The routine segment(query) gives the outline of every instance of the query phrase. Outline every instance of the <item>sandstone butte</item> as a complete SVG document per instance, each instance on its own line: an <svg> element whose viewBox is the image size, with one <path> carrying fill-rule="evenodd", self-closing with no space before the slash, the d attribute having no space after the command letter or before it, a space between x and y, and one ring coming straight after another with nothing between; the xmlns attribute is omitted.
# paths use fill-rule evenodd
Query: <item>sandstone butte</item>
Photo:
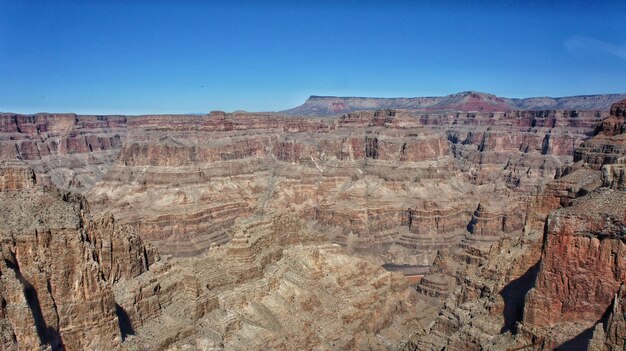
<svg viewBox="0 0 626 351"><path fill-rule="evenodd" d="M87 116L68 114L0 114L0 348L8 350L191 350L331 349L418 350L623 350L626 336L626 264L624 258L626 227L626 100L606 110L510 110L499 112L439 112L400 110L361 111L330 118L288 116L279 114L214 112L205 115Z"/></svg>

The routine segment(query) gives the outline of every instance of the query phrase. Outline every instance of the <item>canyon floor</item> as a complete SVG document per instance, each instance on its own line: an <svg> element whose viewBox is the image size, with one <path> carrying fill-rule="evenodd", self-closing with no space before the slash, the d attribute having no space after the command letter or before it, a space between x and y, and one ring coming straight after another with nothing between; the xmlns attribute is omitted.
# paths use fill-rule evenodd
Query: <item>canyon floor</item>
<svg viewBox="0 0 626 351"><path fill-rule="evenodd" d="M626 99L608 109L483 111L477 112L384 109L352 112L334 117L308 117L269 113L213 113L202 115L89 116L72 114L0 115L0 348L8 350L111 350L300 350L622 350L626 344L626 259Z"/></svg>

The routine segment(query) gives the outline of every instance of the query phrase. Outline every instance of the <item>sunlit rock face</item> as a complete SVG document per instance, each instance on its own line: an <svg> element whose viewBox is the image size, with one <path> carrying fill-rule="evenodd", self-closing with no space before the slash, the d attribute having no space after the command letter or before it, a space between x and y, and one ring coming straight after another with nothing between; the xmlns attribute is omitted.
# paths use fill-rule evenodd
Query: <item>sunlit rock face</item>
<svg viewBox="0 0 626 351"><path fill-rule="evenodd" d="M40 183L50 183L84 193L96 211L111 211L120 222L130 224L146 239L155 244L163 254L186 257L204 252L214 243L222 244L230 240L235 219L272 210L293 212L312 222L334 242L378 262L413 267L429 267L439 249L459 245L488 245L502 236L519 234L528 211L528 195L535 196L542 185L554 177L563 163L571 159L573 147L590 136L596 124L607 113L600 111L555 111L459 112L427 113L391 110L350 113L336 118L307 118L265 114L215 112L205 116L162 115L146 116L2 115L2 159L24 159L33 169Z"/></svg>
<svg viewBox="0 0 626 351"><path fill-rule="evenodd" d="M0 331L3 349L44 349L61 350L102 349L119 346L121 342L115 303L111 287L116 282L134 278L144 272L158 257L155 251L145 247L132 227L118 224L109 216L90 216L85 199L78 195L62 192L54 188L44 188L34 181L34 172L20 162L4 162L1 171L4 186L0 192L0 287Z"/></svg>
<svg viewBox="0 0 626 351"><path fill-rule="evenodd" d="M92 186L100 179L113 163L124 139L126 124L126 116L78 116L74 114L51 114L19 115L2 113L0 117L0 159L6 160L17 159L25 161L35 171L39 184L46 185L53 184L61 188L79 191Z"/></svg>
<svg viewBox="0 0 626 351"><path fill-rule="evenodd" d="M471 251L466 249L440 256L417 289L426 294L433 291L432 281L443 281L438 290L448 295L432 326L416 333L406 347L407 350L422 349L459 349L494 350L530 348L544 350L557 348L564 350L618 350L623 348L626 336L623 320L623 294L626 275L624 256L626 228L626 193L623 187L622 170L626 153L622 150L623 128L614 128L624 120L620 102L612 107L611 116L602 121L595 130L596 135L576 148L575 162L564 166L555 180L547 185L542 193L534 199L532 212L527 218L523 235L515 241L504 239L492 246L488 254L474 264L461 264Z"/></svg>
<svg viewBox="0 0 626 351"><path fill-rule="evenodd" d="M613 350L624 334L618 317L622 307L624 206L621 111L617 104L609 118L603 111L516 111L431 113L397 110L353 112L334 118L307 118L265 114L215 112L204 116L148 116L2 115L0 179L1 233L0 339L4 348L50 349L264 349L488 349L497 350L530 346L546 349L571 345L583 336L599 350Z"/></svg>

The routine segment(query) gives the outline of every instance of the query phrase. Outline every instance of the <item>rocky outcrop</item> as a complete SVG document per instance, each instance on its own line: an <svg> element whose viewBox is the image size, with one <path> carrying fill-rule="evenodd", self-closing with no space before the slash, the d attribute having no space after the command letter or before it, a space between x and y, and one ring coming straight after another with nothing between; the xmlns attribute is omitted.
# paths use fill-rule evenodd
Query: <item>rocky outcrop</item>
<svg viewBox="0 0 626 351"><path fill-rule="evenodd" d="M221 247L214 246L205 254L195 257L157 263L147 272L132 280L127 280L115 286L115 297L128 317L128 331L123 346L130 349L292 349L327 348L356 349L364 347L379 349L398 349L402 346L406 333L418 324L420 303L401 274L387 272L380 267L345 254L340 246L322 243L324 237L289 215L268 214L264 217L238 221L235 227L233 240Z"/></svg>
<svg viewBox="0 0 626 351"><path fill-rule="evenodd" d="M565 322L574 324L579 323L580 327L571 327L572 331L569 335L564 333L562 342L572 338L601 319L611 304L618 289L626 280L626 267L623 258L626 243L623 239L626 232L626 193L609 189L600 189L574 201L572 206L558 210L550 215L547 222L541 266L535 287L527 294L524 315L525 328L549 328Z"/></svg>
<svg viewBox="0 0 626 351"><path fill-rule="evenodd" d="M626 195L621 184L621 160L613 154L623 155L621 149L623 130L612 128L604 129L608 121L603 121L595 137L582 144L577 153L584 166L573 174L585 168L602 169L602 187L573 200L570 206L552 213L547 221L541 267L535 287L527 296L524 314L525 332L544 337L547 345L574 347L578 345L598 347L598 340L590 343L591 331L597 330L595 339L601 339L599 335L602 329L611 329L606 319L611 310L617 308L616 295L626 280L625 266L623 260L626 230ZM623 120L621 103L613 106L610 121ZM590 149L590 145L603 145L604 156L598 154L598 149ZM613 341L619 336L613 335ZM559 330L558 334L552 330Z"/></svg>
<svg viewBox="0 0 626 351"><path fill-rule="evenodd" d="M158 257L154 251L147 249L132 228L119 225L111 218L92 219L88 212L83 198L69 193L64 193L52 188L44 189L33 182L33 172L22 164L18 165L3 163L1 173L12 180L10 187L4 187L0 193L0 249L0 298L2 309L0 316L0 332L4 349L43 349L62 350L101 349L119 346L121 341L119 323L111 286L116 281L133 278L146 271L151 263Z"/></svg>
<svg viewBox="0 0 626 351"><path fill-rule="evenodd" d="M594 327L592 337L588 345L588 351L614 351L623 350L623 347L626 342L626 321L623 316L626 312L626 302L624 299L624 285L622 285L614 298L607 317L602 323L599 323Z"/></svg>
<svg viewBox="0 0 626 351"><path fill-rule="evenodd" d="M0 191L12 191L32 188L35 186L36 180L35 174L32 169L25 164L25 163L18 160L9 160L0 162Z"/></svg>
<svg viewBox="0 0 626 351"><path fill-rule="evenodd" d="M605 350L621 349L625 338L621 298L626 277L623 259L626 229L626 194L619 184L621 164L604 163L615 159L598 156L590 159L591 163L580 160L561 171L558 179L551 183L532 205L532 213L527 218L523 236L511 245L509 239L502 239L498 244L494 244L485 260L464 260L470 265L462 266L455 257L466 257L470 251L465 247L465 253L452 252L440 256L431 270L422 280L428 282L431 275L447 278L448 285L441 290L449 292L446 301L430 327L418 332L406 346L407 350L419 349L482 350L522 349ZM585 154L585 145L601 142L608 146L622 136L600 133L580 147ZM552 211L546 220L542 235L539 223L548 211ZM427 292L432 290L428 284L424 287L419 283L418 291ZM605 148L605 153L613 154L612 148ZM473 217L484 211L479 207Z"/></svg>
<svg viewBox="0 0 626 351"><path fill-rule="evenodd" d="M574 152L574 162L583 162L592 168L599 169L604 165L609 165L616 164L621 165L626 164L626 131L625 127L626 115L626 102L622 101L613 105L611 109L611 115L602 122L596 129L596 136L580 145Z"/></svg>

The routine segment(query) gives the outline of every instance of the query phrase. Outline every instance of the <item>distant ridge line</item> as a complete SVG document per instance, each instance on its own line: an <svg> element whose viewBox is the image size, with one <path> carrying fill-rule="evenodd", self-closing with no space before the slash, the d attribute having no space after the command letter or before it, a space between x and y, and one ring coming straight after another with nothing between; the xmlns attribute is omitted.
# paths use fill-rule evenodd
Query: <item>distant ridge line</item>
<svg viewBox="0 0 626 351"><path fill-rule="evenodd" d="M280 111L281 114L307 116L333 116L361 110L402 109L429 112L457 111L464 112L502 112L512 110L608 110L612 104L626 98L626 93L620 94L597 94L557 97L506 98L487 93L472 91L465 91L459 93L442 96L418 97L394 97L390 98L311 95L303 104L291 109Z"/></svg>

